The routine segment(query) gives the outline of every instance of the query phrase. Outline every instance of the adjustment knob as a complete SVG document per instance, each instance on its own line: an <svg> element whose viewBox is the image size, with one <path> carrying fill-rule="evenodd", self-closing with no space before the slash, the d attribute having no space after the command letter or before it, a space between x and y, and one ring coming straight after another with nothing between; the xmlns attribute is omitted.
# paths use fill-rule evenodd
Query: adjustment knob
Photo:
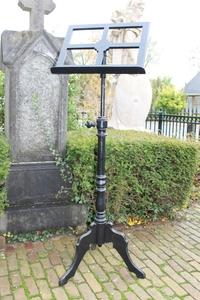
<svg viewBox="0 0 200 300"><path fill-rule="evenodd" d="M92 121L87 121L85 124L85 125L87 128L91 128L96 126L96 123Z"/></svg>

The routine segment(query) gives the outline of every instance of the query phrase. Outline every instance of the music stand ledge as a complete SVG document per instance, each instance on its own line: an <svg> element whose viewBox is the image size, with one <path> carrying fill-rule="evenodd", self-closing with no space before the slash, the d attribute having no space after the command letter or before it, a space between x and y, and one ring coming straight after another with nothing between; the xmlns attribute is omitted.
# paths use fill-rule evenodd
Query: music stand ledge
<svg viewBox="0 0 200 300"><path fill-rule="evenodd" d="M89 230L79 238L79 240L76 245L76 250L74 260L69 268L59 280L59 285L61 286L67 283L70 278L74 276L77 269L86 252L97 245L100 247L104 244L111 242L116 250L122 258L127 266L130 272L135 273L138 278L144 278L146 277L145 273L134 264L131 259L128 252L128 243L124 234L114 229L111 222L107 222L105 210L106 209L105 200L106 185L105 164L105 153L107 120L105 114L105 82L106 74L145 74L144 63L149 23L113 23L111 24L89 25L76 25L70 26L65 39L59 56L56 65L51 68L51 72L55 74L89 73L94 74L100 74L101 80L100 114L96 122L98 141L97 170L96 179L96 189L97 193L96 202L96 213L95 220L90 226ZM106 65L106 52L110 49L129 49L134 48L139 50L137 58L137 63L134 65ZM113 29L138 29L141 33L141 38L139 43L112 43L107 40L108 31ZM81 49L92 49L97 51L96 65L70 65L66 64L68 56L68 51L73 50L78 50ZM98 43L86 44L72 44L70 43L73 32L79 30L95 30L100 29L103 31L101 39Z"/></svg>

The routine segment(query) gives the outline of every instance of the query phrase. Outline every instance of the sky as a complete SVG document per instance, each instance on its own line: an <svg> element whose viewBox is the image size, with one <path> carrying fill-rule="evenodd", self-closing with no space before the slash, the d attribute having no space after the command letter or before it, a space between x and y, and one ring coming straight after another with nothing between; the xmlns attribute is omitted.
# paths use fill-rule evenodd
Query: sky
<svg viewBox="0 0 200 300"><path fill-rule="evenodd" d="M198 45L200 47L200 0L146 0L144 14L140 21L146 21L150 22L150 37L155 43L154 50L156 54L155 62L148 67L147 71L150 78L155 78L158 76L166 76L171 77L174 84L179 88L183 88L186 83L199 71L193 65L191 59L193 53L197 52ZM45 17L45 29L56 36L60 36L64 37L67 31L68 25L73 24L87 24L110 23L112 12L118 9L123 9L126 7L128 0L54 0L56 8L53 12ZM0 33L5 30L13 30L17 31L24 30L28 30L29 26L29 13L21 10L18 6L18 0L2 0L0 3ZM200 62L196 57L196 61L200 66Z"/></svg>

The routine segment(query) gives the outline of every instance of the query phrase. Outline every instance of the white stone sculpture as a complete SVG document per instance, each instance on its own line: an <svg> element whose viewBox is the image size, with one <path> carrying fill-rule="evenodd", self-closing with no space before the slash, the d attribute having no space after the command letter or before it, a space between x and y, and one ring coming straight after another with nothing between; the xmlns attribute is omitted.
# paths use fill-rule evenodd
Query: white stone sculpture
<svg viewBox="0 0 200 300"><path fill-rule="evenodd" d="M150 82L147 75L129 75L125 74L123 75L116 76L116 81L114 85L112 114L111 118L109 122L109 127L112 127L116 129L126 129L145 130L145 121L151 106L152 96L152 90ZM112 16L112 22L135 22L141 17L144 9L144 0L131 0L124 11L115 11ZM112 52L112 64L132 64L136 63L137 57L137 53L128 49L119 49ZM117 32L113 31L111 38L114 43L125 42L133 42L139 37L140 33L138 30L122 30Z"/></svg>
<svg viewBox="0 0 200 300"><path fill-rule="evenodd" d="M144 130L145 126L145 121L147 116L150 109L151 103L152 93L150 81L147 79L145 75L133 76L126 74L123 75L120 75L118 79L117 84L115 91L115 100L112 111L112 117L109 123L109 127L112 127L116 129L122 129L126 130L131 129L140 130Z"/></svg>

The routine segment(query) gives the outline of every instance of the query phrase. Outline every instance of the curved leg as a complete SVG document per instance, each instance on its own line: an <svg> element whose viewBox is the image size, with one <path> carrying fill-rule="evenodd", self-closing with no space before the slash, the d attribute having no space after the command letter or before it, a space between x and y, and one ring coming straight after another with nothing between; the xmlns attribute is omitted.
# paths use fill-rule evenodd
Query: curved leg
<svg viewBox="0 0 200 300"><path fill-rule="evenodd" d="M62 276L59 280L59 285L61 286L67 283L70 278L74 276L77 269L82 259L85 254L89 249L91 244L96 244L96 224L93 224L89 230L89 231L82 235L76 245L76 250L74 259L70 267L69 268Z"/></svg>
<svg viewBox="0 0 200 300"><path fill-rule="evenodd" d="M107 223L109 224L106 224L106 242L112 242L114 247L122 258L126 264L130 272L131 272L135 273L138 278L146 278L146 277L145 273L136 266L132 261L128 252L128 243L126 239L124 234L112 228L112 224L111 223Z"/></svg>

